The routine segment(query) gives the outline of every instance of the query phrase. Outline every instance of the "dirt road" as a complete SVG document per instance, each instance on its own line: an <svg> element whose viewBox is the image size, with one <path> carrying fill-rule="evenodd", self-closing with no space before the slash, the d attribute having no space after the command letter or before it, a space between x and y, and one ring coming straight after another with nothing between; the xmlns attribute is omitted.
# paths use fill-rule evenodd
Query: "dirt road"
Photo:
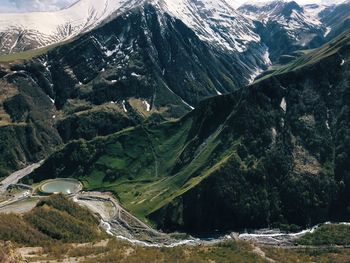
<svg viewBox="0 0 350 263"><path fill-rule="evenodd" d="M40 161L40 162L33 164L13 173L0 182L0 193L2 193L6 191L7 187L13 184L17 184L19 180L20 180L31 173L36 169L40 167L44 161Z"/></svg>

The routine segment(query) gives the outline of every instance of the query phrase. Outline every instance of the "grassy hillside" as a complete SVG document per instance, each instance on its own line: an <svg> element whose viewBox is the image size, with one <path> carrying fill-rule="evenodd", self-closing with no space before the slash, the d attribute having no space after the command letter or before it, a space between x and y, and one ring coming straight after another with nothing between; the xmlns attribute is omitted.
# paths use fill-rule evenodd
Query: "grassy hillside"
<svg viewBox="0 0 350 263"><path fill-rule="evenodd" d="M0 56L0 63L5 63L5 64L17 61L22 61L29 60L44 54L53 49L68 42L68 41L64 42L60 42L62 43L55 44L42 48L35 49L11 54L5 55ZM69 43L71 41L70 39Z"/></svg>
<svg viewBox="0 0 350 263"><path fill-rule="evenodd" d="M349 245L350 243L350 227L349 225L335 224L332 224L328 225L324 225L317 229L316 229L314 233L309 233L302 237L298 240L298 243L302 245L311 245L315 246L326 245Z"/></svg>
<svg viewBox="0 0 350 263"><path fill-rule="evenodd" d="M156 248L135 246L128 243L113 239L106 242L79 244L53 244L40 250L33 250L33 252L22 256L11 243L0 243L0 258L1 262L11 259L15 262L26 262L25 259L32 261L43 261L49 263L54 263L58 261L71 262L93 263L97 262L102 263L118 262L122 263L139 262L152 262L156 263L171 262L188 263L192 262L201 263L210 263L214 262L227 263L235 262L240 263L273 262L290 263L301 262L306 263L319 262L323 263L330 262L339 263L348 262L350 258L350 253L347 249L337 248L288 249L269 247L261 247L243 242L231 241L210 245L202 246L183 246L171 248Z"/></svg>
<svg viewBox="0 0 350 263"><path fill-rule="evenodd" d="M178 262L187 263L194 262L198 263L213 262L227 263L232 262L254 262L258 263L267 262L264 258L253 252L253 247L249 244L237 242L226 242L211 246L199 247L185 247L187 246L172 248L153 248L131 247L127 245L112 241L108 244L106 253L99 255L92 259L87 259L84 263L101 262L114 262L117 254L120 258L120 262L174 262ZM125 250L130 251L130 253L126 255Z"/></svg>
<svg viewBox="0 0 350 263"><path fill-rule="evenodd" d="M218 166L227 159L228 153L221 153L214 160L210 160L220 143L219 139L214 135L205 142L208 146L200 150L194 160L190 162L185 159L186 151L192 151L191 144L197 144L197 138L188 138L193 120L185 117L182 121L164 123L161 128L149 126L139 127L122 132L104 139L97 139L88 144L82 141L70 144L63 152L59 152L50 159L52 164L57 163L53 171L63 168L60 172L56 172L55 176L73 176L82 180L86 189L90 190L99 189L113 191L127 207L137 215L143 218L151 211L155 210L199 183L215 169L214 164ZM45 178L46 165L37 172L45 176L33 176L35 182ZM62 166L61 158L68 162ZM238 142L232 143L232 150ZM180 170L183 165L186 169Z"/></svg>
<svg viewBox="0 0 350 263"><path fill-rule="evenodd" d="M37 246L47 245L54 241L67 242L89 242L102 239L105 235L98 228L99 221L87 210L67 199L61 195L55 195L41 201L33 210L23 215L5 214L0 215L0 240L7 241L12 241L22 245Z"/></svg>

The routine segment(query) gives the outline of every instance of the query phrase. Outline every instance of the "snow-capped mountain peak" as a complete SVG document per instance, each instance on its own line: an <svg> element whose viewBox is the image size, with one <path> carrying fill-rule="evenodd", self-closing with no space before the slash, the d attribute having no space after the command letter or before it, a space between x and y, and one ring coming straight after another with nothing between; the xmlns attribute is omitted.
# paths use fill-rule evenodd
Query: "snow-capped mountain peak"
<svg viewBox="0 0 350 263"><path fill-rule="evenodd" d="M253 22L240 14L229 4L224 0L155 0L164 10L179 19L196 32L201 39L209 42L221 47L222 49L232 51L244 52L247 48L247 44L251 42L260 42L260 37L254 31L254 26Z"/></svg>
<svg viewBox="0 0 350 263"><path fill-rule="evenodd" d="M91 0L81 0L65 9L52 12L7 13L1 14L0 19L0 38L1 42L0 51L3 54L46 46L55 43L59 42L90 30L95 27L115 12L122 12L138 4L141 0L101 0L97 1Z"/></svg>
<svg viewBox="0 0 350 263"><path fill-rule="evenodd" d="M314 31L318 30L322 30L322 24L317 13L323 11L319 8L313 7L313 9L309 6L305 8L294 1L273 1L271 2L255 4L247 4L240 7L239 11L248 16L254 20L261 21L265 24L268 23L273 22L278 24L286 30L291 37L298 38L299 31L304 31L310 29Z"/></svg>
<svg viewBox="0 0 350 263"><path fill-rule="evenodd" d="M117 15L132 9L143 4L151 4L158 7L161 12L168 13L180 20L196 32L201 39L221 47L224 50L244 52L249 42L259 42L260 38L254 31L254 26L253 22L240 14L232 7L232 2L229 4L224 0L112 0L81 0L66 9L54 12L42 12L19 14L2 14L0 17L0 37L1 43L0 50L0 54L4 54L42 47L65 40L93 29L112 15Z"/></svg>
<svg viewBox="0 0 350 263"><path fill-rule="evenodd" d="M293 58L293 52L299 49L313 48L322 43L323 39L329 30L321 21L320 13L323 11L323 7L318 5L310 5L304 6L300 5L295 1L279 1L273 1L255 4L246 4L240 7L238 11L255 21L259 28L259 34L261 37L263 42L270 48L271 58L274 61L278 61L282 56L287 55L291 58Z"/></svg>

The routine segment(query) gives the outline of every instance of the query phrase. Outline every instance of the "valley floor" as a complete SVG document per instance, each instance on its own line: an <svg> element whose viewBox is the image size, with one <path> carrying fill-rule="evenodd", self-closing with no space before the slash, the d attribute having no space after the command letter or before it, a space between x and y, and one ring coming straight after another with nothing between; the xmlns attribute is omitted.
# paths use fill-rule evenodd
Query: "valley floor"
<svg viewBox="0 0 350 263"><path fill-rule="evenodd" d="M85 263L98 262L219 262L350 262L350 250L346 236L350 229L349 223L341 223L334 225L327 223L296 233L285 233L281 231L269 229L254 231L250 233L232 233L220 237L206 238L196 238L183 234L167 234L160 232L145 224L122 207L112 194L107 192L81 192L69 195L70 199L76 203L87 208L99 217L101 226L108 234L109 238L100 242L79 244L73 243L52 242L47 247L29 247L14 245L10 242L0 243L0 262L81 262ZM43 197L38 192L40 185L25 186L16 184L18 180L31 172L33 165L10 176L2 182L0 206L0 214L16 213L21 214L31 211ZM16 186L8 188L12 190L5 190L9 185Z"/></svg>

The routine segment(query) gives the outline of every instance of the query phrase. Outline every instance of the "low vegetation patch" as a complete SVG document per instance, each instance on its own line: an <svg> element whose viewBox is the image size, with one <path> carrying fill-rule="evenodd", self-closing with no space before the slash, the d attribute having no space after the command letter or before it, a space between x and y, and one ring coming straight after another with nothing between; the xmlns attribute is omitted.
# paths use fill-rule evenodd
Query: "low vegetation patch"
<svg viewBox="0 0 350 263"><path fill-rule="evenodd" d="M293 249L289 249L269 247L264 247L263 250L266 257L275 261L275 262L288 263L302 262L303 263L315 263L313 262L322 263L330 263L328 262L337 263L341 263L350 262L350 251L347 249L332 248L332 249L327 248L323 248Z"/></svg>
<svg viewBox="0 0 350 263"><path fill-rule="evenodd" d="M50 258L51 260L58 259L69 262L79 258L79 262L88 263L101 263L114 262L127 263L136 262L134 263L145 262L159 263L168 262L178 262L185 263L194 262L198 263L211 262L229 263L234 262L258 263L267 262L264 258L253 252L254 247L247 243L233 241L207 246L182 246L171 248L156 248L136 246L126 242L113 239L104 245L98 244L87 244L76 246L66 247L65 251L60 249L60 247L51 246L49 250L42 251L42 255L35 255L35 260L40 261ZM57 254L58 250L62 253Z"/></svg>
<svg viewBox="0 0 350 263"><path fill-rule="evenodd" d="M317 229L313 233L309 233L305 235L299 239L298 243L302 245L312 245L316 246L319 245L349 245L350 243L350 226L348 225L339 224L333 225L334 224L330 224L328 225L324 225Z"/></svg>
<svg viewBox="0 0 350 263"><path fill-rule="evenodd" d="M76 204L62 195L55 195L43 200L31 211L22 216L13 214L4 215L0 215L0 240L9 241L13 241L21 245L38 246L43 246L55 241L59 241L64 243L75 242L90 242L99 240L106 236L98 228L98 220L87 210Z"/></svg>

